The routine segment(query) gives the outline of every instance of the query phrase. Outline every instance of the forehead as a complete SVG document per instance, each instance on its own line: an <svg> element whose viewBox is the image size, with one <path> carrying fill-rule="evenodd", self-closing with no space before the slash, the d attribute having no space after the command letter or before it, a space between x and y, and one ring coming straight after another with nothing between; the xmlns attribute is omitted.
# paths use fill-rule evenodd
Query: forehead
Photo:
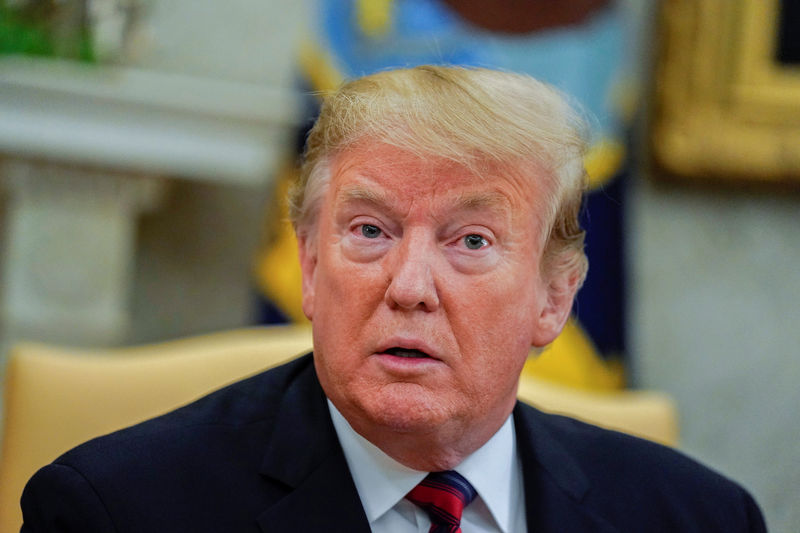
<svg viewBox="0 0 800 533"><path fill-rule="evenodd" d="M518 211L533 211L537 195L535 175L518 168L502 168L498 165L483 165L483 170L480 174L470 168L445 158L425 157L387 145L360 146L339 154L332 162L332 178L329 196L337 206L354 203L366 203L381 206L402 206L423 205L456 208L463 210L503 212Z"/></svg>

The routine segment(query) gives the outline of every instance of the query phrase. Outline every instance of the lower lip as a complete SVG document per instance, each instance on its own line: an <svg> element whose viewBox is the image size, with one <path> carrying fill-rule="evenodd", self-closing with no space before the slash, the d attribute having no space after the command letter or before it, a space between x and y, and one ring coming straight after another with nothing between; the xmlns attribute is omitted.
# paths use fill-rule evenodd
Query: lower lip
<svg viewBox="0 0 800 533"><path fill-rule="evenodd" d="M390 371L406 373L412 373L424 371L428 371L442 364L442 361L429 357L402 357L387 353L375 353L376 358L384 368Z"/></svg>

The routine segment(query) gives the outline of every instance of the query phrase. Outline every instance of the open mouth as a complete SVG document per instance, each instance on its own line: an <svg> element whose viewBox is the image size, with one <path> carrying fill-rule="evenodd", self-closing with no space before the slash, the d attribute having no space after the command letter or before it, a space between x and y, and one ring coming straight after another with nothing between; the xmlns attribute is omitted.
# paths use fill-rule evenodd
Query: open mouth
<svg viewBox="0 0 800 533"><path fill-rule="evenodd" d="M397 357L410 358L431 358L431 356L424 352L419 350L414 349L410 349L398 347L395 347L388 349L383 352Z"/></svg>

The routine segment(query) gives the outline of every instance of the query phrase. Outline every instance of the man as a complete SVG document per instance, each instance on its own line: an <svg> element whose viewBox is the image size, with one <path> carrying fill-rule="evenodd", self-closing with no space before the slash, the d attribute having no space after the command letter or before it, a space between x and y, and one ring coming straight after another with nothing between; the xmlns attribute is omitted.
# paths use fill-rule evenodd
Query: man
<svg viewBox="0 0 800 533"><path fill-rule="evenodd" d="M517 379L531 347L545 347L560 333L587 268L577 219L583 187L581 124L560 95L528 77L479 69L420 67L381 73L348 83L327 99L308 140L303 176L290 201L303 274L303 309L313 323L314 354L226 388L177 411L78 447L35 474L23 495L24 531L389 531L605 531L764 531L764 524L754 500L739 486L666 448L563 418L544 414L516 402Z"/></svg>

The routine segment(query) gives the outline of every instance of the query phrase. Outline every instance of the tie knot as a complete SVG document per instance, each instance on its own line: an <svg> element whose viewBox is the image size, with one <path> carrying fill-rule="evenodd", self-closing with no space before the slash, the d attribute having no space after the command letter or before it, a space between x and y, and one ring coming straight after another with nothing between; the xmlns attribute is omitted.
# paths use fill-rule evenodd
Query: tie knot
<svg viewBox="0 0 800 533"><path fill-rule="evenodd" d="M409 493L406 498L426 511L432 522L430 533L446 532L451 533L460 532L460 523L463 510L475 497L477 493L467 480L455 471L431 472L413 489Z"/></svg>

